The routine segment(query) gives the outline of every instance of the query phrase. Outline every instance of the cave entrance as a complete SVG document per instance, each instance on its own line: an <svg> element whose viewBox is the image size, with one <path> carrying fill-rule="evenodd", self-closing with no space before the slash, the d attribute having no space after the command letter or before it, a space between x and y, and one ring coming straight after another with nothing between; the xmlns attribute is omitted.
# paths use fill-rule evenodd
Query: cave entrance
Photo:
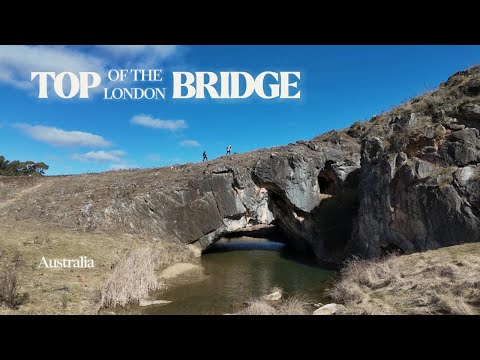
<svg viewBox="0 0 480 360"><path fill-rule="evenodd" d="M278 241L281 239L281 235L277 227L273 224L271 225L255 225L250 227L237 230L224 235L220 240L224 242L231 242L244 237L250 239L254 239L270 241Z"/></svg>
<svg viewBox="0 0 480 360"><path fill-rule="evenodd" d="M354 219L356 218L359 205L358 194L358 187L360 180L360 170L359 168L349 173L347 177L343 180L337 177L333 169L334 161L328 161L318 175L318 182L321 199L320 205L312 211L311 216L316 220L314 230L318 239L321 239L323 252L330 257L340 257L344 254L346 245L351 238Z"/></svg>
<svg viewBox="0 0 480 360"><path fill-rule="evenodd" d="M324 196L329 197L337 194L339 190L338 180L334 172L333 167L334 161L327 161L323 169L318 176L318 182L320 194Z"/></svg>
<svg viewBox="0 0 480 360"><path fill-rule="evenodd" d="M284 243L282 235L277 226L276 227L273 222L271 225L256 225L230 232L224 235L210 247L204 251L204 253L233 251L242 250L271 250L276 251L283 247Z"/></svg>

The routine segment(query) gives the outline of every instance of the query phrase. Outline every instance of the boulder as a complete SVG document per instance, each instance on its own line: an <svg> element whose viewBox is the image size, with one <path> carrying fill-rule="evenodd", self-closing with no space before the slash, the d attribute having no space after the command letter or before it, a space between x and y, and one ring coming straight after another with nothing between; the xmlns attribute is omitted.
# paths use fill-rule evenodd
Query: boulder
<svg viewBox="0 0 480 360"><path fill-rule="evenodd" d="M340 304L330 303L332 304L328 304L324 305L318 309L313 312L313 315L338 315L345 314L346 310L346 307Z"/></svg>
<svg viewBox="0 0 480 360"><path fill-rule="evenodd" d="M282 293L280 291L276 291L272 293L267 295L263 296L263 299L269 301L277 301L281 299L282 297Z"/></svg>
<svg viewBox="0 0 480 360"><path fill-rule="evenodd" d="M480 121L480 105L471 103L465 105L461 107L460 112L461 116L466 120L476 121Z"/></svg>
<svg viewBox="0 0 480 360"><path fill-rule="evenodd" d="M465 129L456 131L450 134L446 139L439 151L439 153L449 164L462 166L480 162L480 138L478 129L472 128L465 128Z"/></svg>

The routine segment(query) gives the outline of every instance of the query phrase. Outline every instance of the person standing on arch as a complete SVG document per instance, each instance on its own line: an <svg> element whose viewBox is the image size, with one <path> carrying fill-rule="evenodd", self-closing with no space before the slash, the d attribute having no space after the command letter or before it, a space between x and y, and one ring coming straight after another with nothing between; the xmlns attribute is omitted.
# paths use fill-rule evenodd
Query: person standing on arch
<svg viewBox="0 0 480 360"><path fill-rule="evenodd" d="M231 150L232 146L230 145L228 145L226 149L226 155L230 155L231 154Z"/></svg>
<svg viewBox="0 0 480 360"><path fill-rule="evenodd" d="M205 150L203 153L203 158L202 162L207 161L208 161L207 156L207 154Z"/></svg>

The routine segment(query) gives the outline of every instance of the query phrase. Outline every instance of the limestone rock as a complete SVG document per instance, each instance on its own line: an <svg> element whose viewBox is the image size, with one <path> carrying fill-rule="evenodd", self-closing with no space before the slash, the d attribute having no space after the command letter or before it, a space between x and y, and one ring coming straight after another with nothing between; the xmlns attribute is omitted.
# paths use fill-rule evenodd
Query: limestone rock
<svg viewBox="0 0 480 360"><path fill-rule="evenodd" d="M419 179L424 179L428 177L433 171L435 167L434 166L434 165L428 162L420 160L415 158L414 160L415 168L416 173Z"/></svg>
<svg viewBox="0 0 480 360"><path fill-rule="evenodd" d="M460 113L466 120L480 121L480 105L471 103L463 106L462 107Z"/></svg>
<svg viewBox="0 0 480 360"><path fill-rule="evenodd" d="M478 129L472 128L465 128L465 129L454 132L446 138L446 140L439 152L450 164L461 165L466 165L480 162L480 138Z"/></svg>
<svg viewBox="0 0 480 360"><path fill-rule="evenodd" d="M139 306L143 307L147 306L158 305L165 305L171 303L172 303L172 301L162 300L147 300L143 299L139 301Z"/></svg>
<svg viewBox="0 0 480 360"><path fill-rule="evenodd" d="M457 124L453 123L448 125L448 128L455 131L460 130L461 130L465 129L465 125L461 124Z"/></svg>
<svg viewBox="0 0 480 360"><path fill-rule="evenodd" d="M340 315L344 314L346 311L346 307L340 304L330 303L332 304L328 304L324 305L318 309L313 312L313 315Z"/></svg>
<svg viewBox="0 0 480 360"><path fill-rule="evenodd" d="M282 297L282 293L280 291L276 291L272 293L267 295L263 296L263 299L269 301L277 301L281 299Z"/></svg>

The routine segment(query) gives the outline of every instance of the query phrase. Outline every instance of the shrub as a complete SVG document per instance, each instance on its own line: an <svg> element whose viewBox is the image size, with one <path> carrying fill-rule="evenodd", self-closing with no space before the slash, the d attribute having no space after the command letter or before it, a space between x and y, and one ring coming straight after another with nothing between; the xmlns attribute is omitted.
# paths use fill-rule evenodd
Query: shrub
<svg viewBox="0 0 480 360"><path fill-rule="evenodd" d="M247 308L237 313L237 315L276 315L277 312L275 308L266 302L262 300L254 300L250 302L249 303L247 307Z"/></svg>
<svg viewBox="0 0 480 360"><path fill-rule="evenodd" d="M308 309L308 302L302 297L296 296L292 296L278 302L272 303L259 299L255 299L250 301L245 309L235 314L238 315L307 315L312 313Z"/></svg>
<svg viewBox="0 0 480 360"><path fill-rule="evenodd" d="M101 294L100 307L107 307L126 306L128 303L138 301L147 297L150 291L158 290L163 284L157 280L155 271L158 261L155 251L150 247L144 247L132 251L126 259L116 266L113 272L107 280L102 290Z"/></svg>
<svg viewBox="0 0 480 360"><path fill-rule="evenodd" d="M357 303L361 302L365 296L365 288L373 290L382 288L396 282L399 275L396 264L396 254L390 254L384 258L372 260L353 259L348 262L341 272L341 277L328 292L329 296L336 301L346 304Z"/></svg>
<svg viewBox="0 0 480 360"><path fill-rule="evenodd" d="M302 297L294 296L288 298L281 303L277 310L277 315L307 315L311 313L308 310L308 302Z"/></svg>
<svg viewBox="0 0 480 360"><path fill-rule="evenodd" d="M28 293L20 293L21 272L23 271L24 263L19 253L16 253L10 261L5 255L0 260L0 303L3 303L10 308L15 309L20 305L27 301L28 297Z"/></svg>

